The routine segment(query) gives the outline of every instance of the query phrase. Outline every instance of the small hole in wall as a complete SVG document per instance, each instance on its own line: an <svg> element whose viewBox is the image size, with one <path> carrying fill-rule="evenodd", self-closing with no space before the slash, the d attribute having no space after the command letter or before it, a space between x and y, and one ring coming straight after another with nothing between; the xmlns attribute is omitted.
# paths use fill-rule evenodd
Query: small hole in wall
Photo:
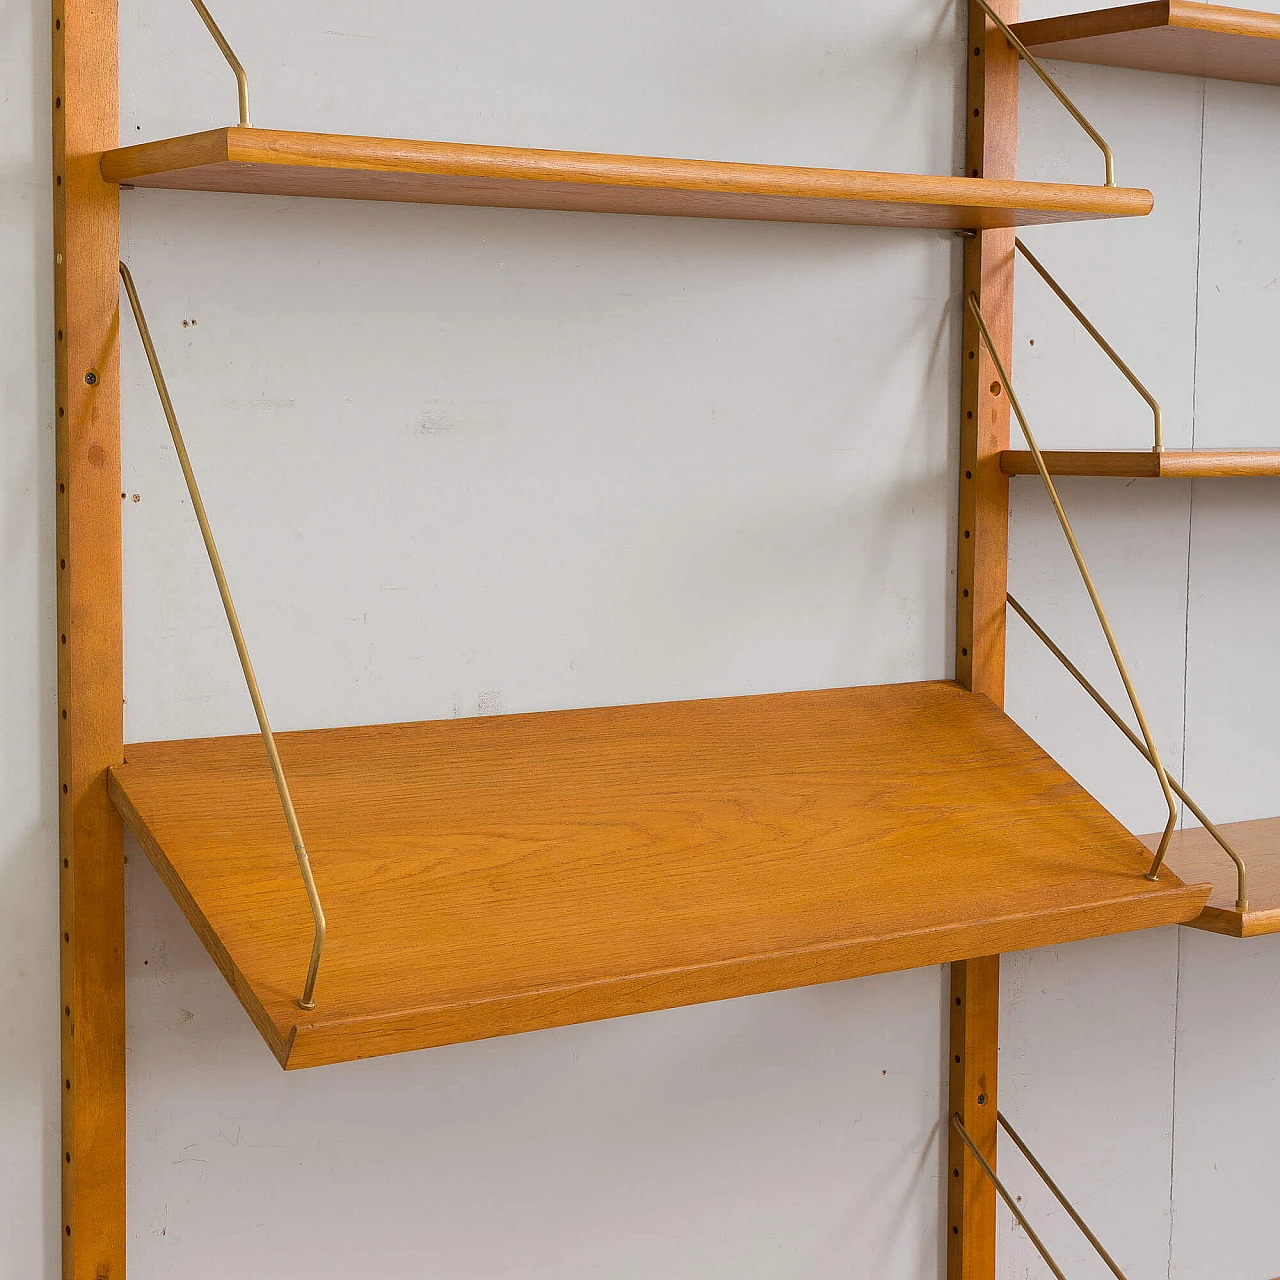
<svg viewBox="0 0 1280 1280"><path fill-rule="evenodd" d="M980 176L978 168L972 171L972 177L977 178Z"/></svg>
<svg viewBox="0 0 1280 1280"><path fill-rule="evenodd" d="M992 396L999 396L1001 391L1000 382L996 381L990 385L990 392Z"/></svg>
<svg viewBox="0 0 1280 1280"><path fill-rule="evenodd" d="M55 22L55 30L61 30L61 22L58 18Z"/></svg>
<svg viewBox="0 0 1280 1280"><path fill-rule="evenodd" d="M64 795L68 794L69 789L67 784L63 783L62 786L62 792Z"/></svg>
<svg viewBox="0 0 1280 1280"><path fill-rule="evenodd" d="M66 562L65 559L60 559L59 566L60 564L60 569L65 570L66 566Z"/></svg>
<svg viewBox="0 0 1280 1280"><path fill-rule="evenodd" d="M965 539L969 539L971 536L971 531L965 530L963 535Z"/></svg>
<svg viewBox="0 0 1280 1280"><path fill-rule="evenodd" d="M63 417L65 412L64 407L59 407L58 412L58 417Z"/></svg>
<svg viewBox="0 0 1280 1280"><path fill-rule="evenodd" d="M959 1227L954 1225L953 1224L952 1231L954 1235L959 1235Z"/></svg>
<svg viewBox="0 0 1280 1280"><path fill-rule="evenodd" d="M64 931L64 942L69 944L69 933Z"/></svg>
<svg viewBox="0 0 1280 1280"><path fill-rule="evenodd" d="M967 419L972 420L973 416L973 411L967 411Z"/></svg>
<svg viewBox="0 0 1280 1280"><path fill-rule="evenodd" d="M56 185L61 187L62 183L62 176L57 174L56 179Z"/></svg>
<svg viewBox="0 0 1280 1280"><path fill-rule="evenodd" d="M976 107L973 111L973 116L976 118L980 116L980 109Z"/></svg>
<svg viewBox="0 0 1280 1280"><path fill-rule="evenodd" d="M64 633L60 638L61 644L66 645L67 641L67 637Z"/></svg>
<svg viewBox="0 0 1280 1280"><path fill-rule="evenodd" d="M69 867L69 860L64 857L63 862L64 869Z"/></svg>
<svg viewBox="0 0 1280 1280"><path fill-rule="evenodd" d="M70 1237L71 1233L71 1228L68 1224L65 1228L65 1232L66 1236Z"/></svg>
<svg viewBox="0 0 1280 1280"><path fill-rule="evenodd" d="M972 472L967 470L965 473L965 478L971 480L972 478Z"/></svg>
<svg viewBox="0 0 1280 1280"><path fill-rule="evenodd" d="M961 653L961 657L967 657L969 653L968 648L962 648Z"/></svg>
<svg viewBox="0 0 1280 1280"><path fill-rule="evenodd" d="M65 493L65 483L59 483L59 493Z"/></svg>
<svg viewBox="0 0 1280 1280"><path fill-rule="evenodd" d="M62 719L66 720L68 714L66 709L64 708L61 713Z"/></svg>
<svg viewBox="0 0 1280 1280"><path fill-rule="evenodd" d="M969 589L964 589L962 593L963 598L969 598L970 594Z"/></svg>
<svg viewBox="0 0 1280 1280"><path fill-rule="evenodd" d="M68 1079L64 1081L65 1087L68 1091L71 1089L71 1081Z"/></svg>
<svg viewBox="0 0 1280 1280"><path fill-rule="evenodd" d="M956 1054L958 1055L954 1055L954 1059L955 1063L960 1064L961 1059L960 1055Z"/></svg>
<svg viewBox="0 0 1280 1280"><path fill-rule="evenodd" d="M65 1159L68 1164L71 1162L71 1156L68 1151L65 1155Z"/></svg>
<svg viewBox="0 0 1280 1280"><path fill-rule="evenodd" d="M61 108L62 103L61 96L55 98L55 108Z"/></svg>
<svg viewBox="0 0 1280 1280"><path fill-rule="evenodd" d="M961 997L956 997L955 1002L956 1006L961 1006L962 1002Z"/></svg>
<svg viewBox="0 0 1280 1280"><path fill-rule="evenodd" d="M64 1015L68 1017L70 1016L70 1010L69 1006L64 1006Z"/></svg>
<svg viewBox="0 0 1280 1280"><path fill-rule="evenodd" d="M64 337L63 331L60 328L57 332L57 340L62 341Z"/></svg>
<svg viewBox="0 0 1280 1280"><path fill-rule="evenodd" d="M953 1177L959 1178L960 1174L959 1169L953 1169Z"/></svg>

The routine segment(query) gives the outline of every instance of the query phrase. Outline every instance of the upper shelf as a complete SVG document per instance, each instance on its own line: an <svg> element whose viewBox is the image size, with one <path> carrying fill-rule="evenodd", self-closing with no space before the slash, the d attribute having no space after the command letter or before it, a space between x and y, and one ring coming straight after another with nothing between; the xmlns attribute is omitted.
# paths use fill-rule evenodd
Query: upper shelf
<svg viewBox="0 0 1280 1280"><path fill-rule="evenodd" d="M293 733L276 735L330 927L311 1014L295 1006L311 949L311 919L260 738L242 737L131 745L109 781L113 799L282 1065L303 1067L932 964L1188 920L1203 907L1209 886L1185 887L1172 873L1148 882L1149 853L990 701L950 681Z"/></svg>
<svg viewBox="0 0 1280 1280"><path fill-rule="evenodd" d="M1155 1L1019 23L1012 27L1024 43L1040 57L1275 85L1280 83L1280 15L1179 0Z"/></svg>
<svg viewBox="0 0 1280 1280"><path fill-rule="evenodd" d="M231 127L107 151L100 166L106 180L130 186L595 212L950 229L981 229L1148 214L1154 204L1150 192L1135 189L596 154Z"/></svg>
<svg viewBox="0 0 1280 1280"><path fill-rule="evenodd" d="M1195 920L1187 922L1195 927L1240 938L1280 932L1280 817L1227 824L1218 828L1244 861L1248 872L1248 906L1243 912L1236 908L1237 876L1232 861L1203 827L1187 828L1174 834L1166 859L1178 875L1214 885L1205 908ZM1155 849L1160 835L1142 837L1149 846Z"/></svg>
<svg viewBox="0 0 1280 1280"><path fill-rule="evenodd" d="M1157 454L1150 449L1129 451L1042 450L1042 456L1051 475L1136 478L1258 477L1280 476L1280 450L1249 450L1227 451L1199 450L1166 450ZM1032 454L1026 450L1006 450L1001 453L1001 471L1010 476L1038 474Z"/></svg>

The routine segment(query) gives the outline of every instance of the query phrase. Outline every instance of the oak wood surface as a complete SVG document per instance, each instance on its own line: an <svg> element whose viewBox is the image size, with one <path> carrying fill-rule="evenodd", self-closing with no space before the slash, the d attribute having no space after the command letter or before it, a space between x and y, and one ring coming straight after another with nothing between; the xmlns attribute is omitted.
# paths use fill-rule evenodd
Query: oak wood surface
<svg viewBox="0 0 1280 1280"><path fill-rule="evenodd" d="M1280 476L1280 450L1166 450L1159 454L1146 450L1124 451L1042 451L1047 468L1053 475L1135 478L1258 477ZM1037 475L1037 470L1032 455L1027 450L1004 450L1000 456L1000 468L1006 476Z"/></svg>
<svg viewBox="0 0 1280 1280"><path fill-rule="evenodd" d="M991 354L982 343L966 298L974 292L1005 362L1011 361L1014 270L1014 234L1004 229L980 231L965 242L961 305L962 327L955 673L959 683L1003 706L1005 689L1005 636L1008 541L1008 481L999 468L999 453L1010 443L1008 398L990 392L997 375ZM947 1216L947 1280L996 1280L996 1193L950 1123L953 1114L962 1116L972 1139L994 1169L997 1162L996 1099L998 1068L999 955L953 962L948 1050L949 1080L947 1107L942 1119L948 1143ZM1018 130L1018 58L985 14L970 0L966 118L966 173L992 181L1016 178ZM1018 0L995 0L1001 18L1011 22L1018 16ZM989 1098L989 1105L976 1105L980 1094Z"/></svg>
<svg viewBox="0 0 1280 1280"><path fill-rule="evenodd" d="M282 1062L303 1066L710 1000L1173 922L1197 915L1207 890L1144 880L1147 852L990 702L945 681L917 684L279 734L279 745L330 926L313 1014L296 1009L311 938L310 915L260 741L256 736L130 745L112 776L112 797Z"/></svg>
<svg viewBox="0 0 1280 1280"><path fill-rule="evenodd" d="M1159 0L1155 3L1141 3L1066 15L1017 24L1014 29L1026 45L1040 57L1267 84L1280 84L1280 13L1268 13L1181 0Z"/></svg>
<svg viewBox="0 0 1280 1280"><path fill-rule="evenodd" d="M570 152L292 132L233 127L109 151L101 158L102 172L109 181L135 186L543 209L871 225L954 228L1002 227L1150 213L1152 196L1143 190L1014 181L1012 173L996 181L963 177L898 174Z"/></svg>
<svg viewBox="0 0 1280 1280"><path fill-rule="evenodd" d="M1180 877L1192 876L1197 883L1209 882L1213 886L1207 903L1199 917L1189 923L1195 927L1242 938L1280 932L1280 817L1218 825L1219 829L1243 859L1248 873L1248 908L1243 913L1236 909L1237 879L1235 866L1214 839L1202 827L1188 828L1174 834L1166 860ZM1159 834L1142 837L1151 849L1158 847Z"/></svg>
<svg viewBox="0 0 1280 1280"><path fill-rule="evenodd" d="M62 1100L62 1273L65 1280L125 1280L125 1049L123 860L122 825L107 793L107 767L122 758L122 666L118 336L118 190L101 178L98 153L118 140L116 9L114 0L55 0L50 11L53 63L50 109L52 120L56 474L43 480L56 488L57 630L47 640L57 651L57 706L47 708L58 724L59 847L62 1067L58 1090Z"/></svg>

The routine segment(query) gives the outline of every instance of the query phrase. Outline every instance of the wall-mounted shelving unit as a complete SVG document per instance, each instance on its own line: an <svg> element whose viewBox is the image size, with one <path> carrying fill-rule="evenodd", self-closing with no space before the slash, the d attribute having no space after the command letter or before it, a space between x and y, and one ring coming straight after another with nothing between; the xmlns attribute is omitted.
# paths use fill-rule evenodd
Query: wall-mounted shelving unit
<svg viewBox="0 0 1280 1280"><path fill-rule="evenodd" d="M1280 85L1280 15L1184 0L1157 0L1012 24L1015 32L1038 57L1221 79Z"/></svg>
<svg viewBox="0 0 1280 1280"><path fill-rule="evenodd" d="M285 132L249 127L245 76L200 0L193 1L239 75L241 126L118 148L115 11L86 0L54 0L60 747L64 1026L64 1272L72 1280L124 1280L122 814L281 1064L300 1067L950 961L948 1278L990 1280L994 1274L999 953L1198 918L1211 886L1185 883L1092 799L1003 713L1007 519L1014 226L1147 214L1151 193L1113 185L1111 151L1055 84L1041 75L1105 153L1106 186L1020 182L1016 176L1017 103L1016 0L971 0L965 176L872 173ZM691 216L962 230L965 237L955 681L271 735L243 650L263 737L122 743L117 236L120 186L387 200L601 213ZM300 996L314 921L294 861L305 866L285 773L330 922L313 1006ZM131 282L125 278L193 497L196 489ZM1131 687L1146 746L1173 812L1172 795ZM282 763L273 778L263 741Z"/></svg>

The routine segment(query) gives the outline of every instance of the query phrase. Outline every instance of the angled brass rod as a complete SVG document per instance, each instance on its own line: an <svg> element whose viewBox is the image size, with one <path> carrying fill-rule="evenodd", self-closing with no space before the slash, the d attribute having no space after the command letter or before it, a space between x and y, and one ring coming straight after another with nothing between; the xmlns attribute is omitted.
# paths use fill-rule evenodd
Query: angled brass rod
<svg viewBox="0 0 1280 1280"><path fill-rule="evenodd" d="M1163 452L1162 423L1162 412L1159 403L1083 313L1062 287L1027 247L1020 238L1015 238L1015 246L1075 317L1152 409L1154 420L1154 438L1153 453Z"/></svg>
<svg viewBox="0 0 1280 1280"><path fill-rule="evenodd" d="M1042 1181L1063 1207L1100 1257L1118 1280L1126 1280L1124 1274L1080 1215L1006 1119L1002 1112L997 1111L997 1119Z"/></svg>
<svg viewBox="0 0 1280 1280"><path fill-rule="evenodd" d="M1147 879L1156 880L1177 823L1177 807L1169 781L1105 610L1065 510L981 311L976 294L970 291L968 303L989 352L1050 499L1108 644L1148 749L1150 761L1158 777L1168 808L1169 816Z"/></svg>
<svg viewBox="0 0 1280 1280"><path fill-rule="evenodd" d="M1029 65L1102 152L1104 159L1106 176L1105 185L1109 187L1115 186L1114 157L1111 148L1038 60L1032 54L986 0L975 0L980 7L999 29L1010 45Z"/></svg>
<svg viewBox="0 0 1280 1280"><path fill-rule="evenodd" d="M241 127L251 127L250 119L247 76L238 58L202 0L192 0L193 5L233 71L237 82L239 105L239 123Z"/></svg>
<svg viewBox="0 0 1280 1280"><path fill-rule="evenodd" d="M122 260L119 268L175 448L240 661L292 841L313 917L315 929L311 958L302 997L296 1002L304 1010L315 1009L314 991L326 933L326 923L289 789L220 558L159 361L131 274Z"/></svg>
<svg viewBox="0 0 1280 1280"><path fill-rule="evenodd" d="M1022 1211L967 1132L958 1114L952 1114L953 1125L985 1175L991 1182L1002 1199L1052 1272L1056 1280L1066 1280L1065 1275L1056 1263Z"/></svg>
<svg viewBox="0 0 1280 1280"><path fill-rule="evenodd" d="M1100 693L1013 596L1009 593L1006 600L1033 632L1110 718L1138 751L1150 762L1150 757L1144 744ZM1234 848L1174 778L1170 775L1169 780L1171 788L1236 865L1237 875L1237 892L1236 909L1244 912L1248 907L1246 864Z"/></svg>

